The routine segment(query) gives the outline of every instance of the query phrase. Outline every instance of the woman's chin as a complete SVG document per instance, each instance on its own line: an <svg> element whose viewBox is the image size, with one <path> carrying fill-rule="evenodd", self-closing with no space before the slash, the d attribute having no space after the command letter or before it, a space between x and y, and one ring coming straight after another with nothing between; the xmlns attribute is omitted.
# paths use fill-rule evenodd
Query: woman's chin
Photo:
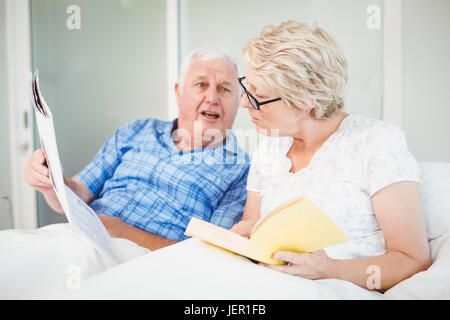
<svg viewBox="0 0 450 320"><path fill-rule="evenodd" d="M255 127L257 131L258 132L264 135L274 137L279 137L280 135L280 129L278 128L269 128L261 126L257 123L255 123Z"/></svg>

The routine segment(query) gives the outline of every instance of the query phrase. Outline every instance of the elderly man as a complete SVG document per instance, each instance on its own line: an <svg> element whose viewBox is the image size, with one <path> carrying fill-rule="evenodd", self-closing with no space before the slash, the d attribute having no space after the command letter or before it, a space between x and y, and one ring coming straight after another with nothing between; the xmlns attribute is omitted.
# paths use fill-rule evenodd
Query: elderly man
<svg viewBox="0 0 450 320"><path fill-rule="evenodd" d="M215 48L194 50L183 62L179 82L175 84L175 92L179 108L179 118L169 122L154 119L136 120L119 128L111 138L104 144L90 164L74 177L65 179L66 184L97 213L112 237L128 239L143 247L154 250L185 239L184 231L191 217L196 217L227 228L240 220L246 200L245 186L249 164L248 155L237 146L237 141L231 130L238 108L240 95L237 66L223 50ZM49 180L43 150L37 150L30 158L25 169L25 179L29 185L41 192L50 206L57 212L64 213Z"/></svg>
<svg viewBox="0 0 450 320"><path fill-rule="evenodd" d="M137 120L120 127L85 168L73 178L65 178L66 184L97 213L126 261L186 238L184 232L191 217L201 218L228 229L240 220L246 200L245 186L249 167L249 159L246 153L237 146L237 141L231 130L239 103L240 93L237 80L238 76L236 64L222 50L213 48L194 51L183 63L179 82L174 86L179 108L179 118L169 122L153 119ZM104 255L98 251L68 224L54 224L34 230L6 230L0 232L0 298L35 298L56 290L77 287L81 281L112 266ZM59 213L63 212L50 181L42 150L36 150L30 158L24 171L27 183L43 194L48 204Z"/></svg>

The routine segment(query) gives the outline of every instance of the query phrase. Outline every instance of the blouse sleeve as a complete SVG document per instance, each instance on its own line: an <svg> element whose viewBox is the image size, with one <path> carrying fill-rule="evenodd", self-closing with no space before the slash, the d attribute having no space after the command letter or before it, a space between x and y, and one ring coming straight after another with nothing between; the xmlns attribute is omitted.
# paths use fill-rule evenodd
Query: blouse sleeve
<svg viewBox="0 0 450 320"><path fill-rule="evenodd" d="M378 191L394 183L404 181L409 181L420 182L420 169L419 164L408 149L404 133L400 128L389 125L378 127L367 136L365 146L364 161L364 165L367 189L371 197Z"/></svg>

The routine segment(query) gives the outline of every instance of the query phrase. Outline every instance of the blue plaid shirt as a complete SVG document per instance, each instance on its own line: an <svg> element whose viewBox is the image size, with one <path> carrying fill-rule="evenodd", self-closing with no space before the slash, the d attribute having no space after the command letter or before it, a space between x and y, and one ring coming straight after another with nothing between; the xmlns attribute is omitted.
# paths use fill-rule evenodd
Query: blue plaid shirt
<svg viewBox="0 0 450 320"><path fill-rule="evenodd" d="M246 199L246 183L249 166L249 157L238 145L233 133L229 132L224 143L215 148L211 148L182 152L177 149L172 138L172 131L177 125L177 120L170 122L151 119L133 121L119 128L111 138L107 140L90 164L75 176L89 188L96 198L90 205L95 212L120 218L130 225L168 239L180 241L189 238L183 234L192 216L196 217L226 228L230 227L241 219Z"/></svg>

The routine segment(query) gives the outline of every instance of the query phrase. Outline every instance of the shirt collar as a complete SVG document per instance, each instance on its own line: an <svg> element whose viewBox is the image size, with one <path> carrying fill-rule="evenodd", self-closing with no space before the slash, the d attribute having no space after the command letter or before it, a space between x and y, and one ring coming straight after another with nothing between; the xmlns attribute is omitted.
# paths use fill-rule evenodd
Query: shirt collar
<svg viewBox="0 0 450 320"><path fill-rule="evenodd" d="M227 131L227 135L222 143L219 144L215 149L223 148L225 150L235 156L238 154L239 147L235 136L231 129ZM178 128L178 117L172 121L167 122L157 127L157 131L161 134L163 134L166 141L169 145L169 140L171 141L171 145L178 151L173 141L172 136L172 132ZM211 148L203 148L203 152L208 150Z"/></svg>

